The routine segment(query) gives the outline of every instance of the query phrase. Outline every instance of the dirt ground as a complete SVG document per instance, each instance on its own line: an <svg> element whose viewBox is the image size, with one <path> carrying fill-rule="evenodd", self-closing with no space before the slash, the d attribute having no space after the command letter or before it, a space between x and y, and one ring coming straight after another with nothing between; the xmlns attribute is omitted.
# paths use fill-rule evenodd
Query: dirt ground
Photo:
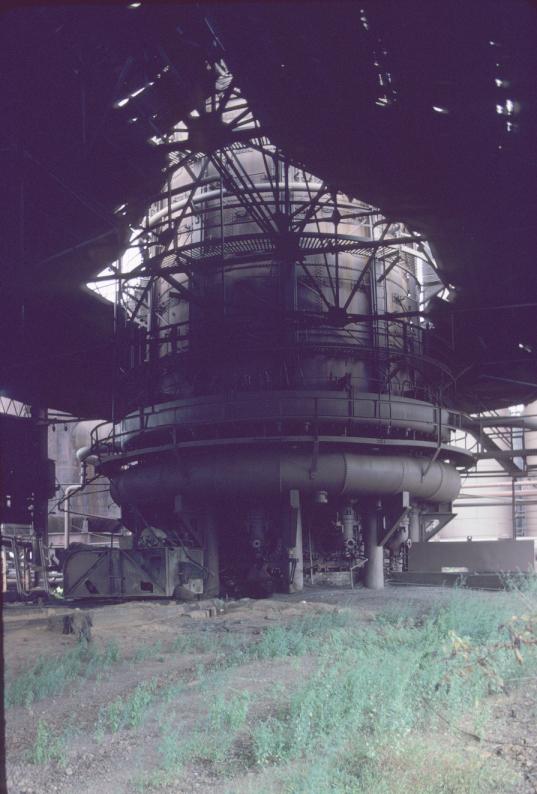
<svg viewBox="0 0 537 794"><path fill-rule="evenodd" d="M117 698L127 699L142 682L152 681L159 692L177 684L177 695L172 704L173 727L185 737L206 714L219 690L218 676L207 686L199 686L201 678L211 666L215 647L225 638L228 647L255 642L269 626L283 625L300 616L318 615L340 609L352 609L365 624L388 605L413 603L424 608L450 597L448 590L424 587L388 587L384 591L308 588L303 593L258 601L246 599L233 602L211 601L192 605L158 602L134 602L118 605L105 605L86 610L92 615L92 647L104 650L112 644L119 649L119 658L101 674L73 680L62 692L24 706L16 705L6 710L6 751L9 794L40 794L48 791L60 794L120 794L135 791L146 770L155 767L161 754L162 714L149 707L141 726L99 734L98 727L104 709ZM522 773L524 784L519 793L537 792L537 680L529 677L523 689L493 698L494 734L487 738L483 752L507 760ZM5 677L12 680L40 656L52 660L77 647L77 637L49 630L49 617L73 611L60 608L31 608L9 604L3 611ZM307 656L297 658L248 659L226 671L226 691L254 693L258 718L262 718L275 688L284 686L289 691L307 677L315 662ZM265 794L261 778L256 783L256 771L248 770L231 785L218 781L208 766L185 767L180 778L162 789L177 794L254 791ZM41 720L50 736L69 735L60 753L42 763L30 762L27 754L36 741L36 727ZM461 731L460 741L471 745L479 740ZM185 641L180 651L176 642Z"/></svg>

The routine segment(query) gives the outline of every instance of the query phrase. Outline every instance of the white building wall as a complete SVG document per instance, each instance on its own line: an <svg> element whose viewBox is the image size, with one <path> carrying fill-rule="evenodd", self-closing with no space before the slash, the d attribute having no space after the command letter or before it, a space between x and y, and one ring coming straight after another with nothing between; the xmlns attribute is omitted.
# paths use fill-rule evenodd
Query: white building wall
<svg viewBox="0 0 537 794"><path fill-rule="evenodd" d="M526 535L530 537L537 537L537 456L530 456L527 458L528 472L528 481L523 488L530 492L535 491L535 496L529 496L525 510L526 526ZM525 447L529 449L532 448L537 448L537 431L527 431L525 434ZM535 420L537 417L537 401L526 406L524 412L524 416L531 417Z"/></svg>
<svg viewBox="0 0 537 794"><path fill-rule="evenodd" d="M87 444L89 431L98 422L72 422L64 423L59 421L55 425L49 427L48 442L49 457L55 461L56 477L58 488L56 496L49 501L49 534L53 543L63 544L64 515L65 503L58 506L58 502L64 494L66 487L80 483L81 467L75 453L79 447ZM100 477L85 488L81 493L75 494L70 498L70 528L73 533L87 533L94 522L100 523L100 519L107 521L116 521L120 516L119 509L112 499L109 492L109 481L104 477Z"/></svg>
<svg viewBox="0 0 537 794"><path fill-rule="evenodd" d="M454 503L453 510L457 515L437 536L439 540L451 539L464 540L468 538L487 540L512 537L512 513L511 500L508 498L492 496L497 493L506 493L511 491L511 480L496 461L486 460L479 463L475 471L480 475L463 478L460 497ZM506 503L492 506L482 506L478 502L488 503L493 501ZM469 502L473 502L474 506L463 506ZM491 472L490 476L481 476L486 472Z"/></svg>
<svg viewBox="0 0 537 794"><path fill-rule="evenodd" d="M461 494L452 507L457 516L435 537L439 540L461 540L470 537L474 540L513 538L512 479L495 460L480 461L469 477L462 479ZM517 484L517 491L522 493L517 497L517 504L523 505L523 532L526 537L537 537L537 456L527 458L529 471ZM524 430L524 448L537 448L537 431ZM522 415L537 417L537 401L524 407ZM509 416L511 413L508 409L499 413ZM501 447L506 446L496 437L497 442ZM535 497L531 494L535 489Z"/></svg>

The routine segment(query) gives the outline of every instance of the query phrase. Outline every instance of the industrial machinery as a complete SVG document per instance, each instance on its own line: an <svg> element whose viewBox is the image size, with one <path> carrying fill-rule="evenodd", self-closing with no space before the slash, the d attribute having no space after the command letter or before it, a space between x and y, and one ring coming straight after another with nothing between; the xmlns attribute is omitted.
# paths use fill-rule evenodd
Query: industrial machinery
<svg viewBox="0 0 537 794"><path fill-rule="evenodd" d="M47 512L47 500L55 495L55 462L47 457L46 422L38 412L32 412L23 405L0 397L0 541L2 580L2 592L5 600L15 598L29 600L41 598L50 593L47 572L49 565L44 528Z"/></svg>
<svg viewBox="0 0 537 794"><path fill-rule="evenodd" d="M115 290L117 367L115 415L112 427L97 427L84 457L111 480L111 492L131 533L130 548L74 549L65 558L65 596L175 595L182 598L226 592L266 595L275 590L296 591L328 572L355 576L363 568L366 587L382 587L385 564L398 569L409 540L425 539L428 525L442 526L451 516L451 503L460 490L458 469L473 464L472 455L450 443L461 417L446 406L453 379L450 347L437 339L422 310L430 296L443 290L426 240L369 205L347 196L311 174L268 140L223 62L214 65L215 91L168 134L152 141L170 154L162 192L149 198L123 257L95 281L94 287Z"/></svg>

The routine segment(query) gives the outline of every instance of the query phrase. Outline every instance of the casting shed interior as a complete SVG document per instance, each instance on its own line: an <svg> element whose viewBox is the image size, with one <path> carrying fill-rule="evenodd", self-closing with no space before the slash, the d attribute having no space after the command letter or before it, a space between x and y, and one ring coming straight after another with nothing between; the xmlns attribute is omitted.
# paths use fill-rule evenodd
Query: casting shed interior
<svg viewBox="0 0 537 794"><path fill-rule="evenodd" d="M264 135L297 166L319 176L332 190L378 207L388 221L396 219L430 244L447 297L428 300L425 317L451 348L452 382L443 402L448 408L472 413L535 400L537 340L533 318L536 302L532 225L536 199L534 146L537 116L534 92L536 14L527 3L368 2L361 3L152 5L135 3L103 7L13 8L3 17L3 96L6 110L2 149L6 199L2 265L1 329L5 352L0 387L5 395L42 408L51 407L82 417L118 420L121 363L117 329L124 324L123 311L88 290L85 285L121 255L149 200L161 190L169 149L158 144L193 108L202 109L214 83L214 63L226 64L243 91ZM228 143L222 128L202 112L204 124L190 121L190 140L208 157ZM442 481L443 420L433 420L429 436L439 435L432 470ZM286 487L292 496L284 514L295 511L296 480L290 477ZM106 472L119 482L131 476L119 473L117 457ZM350 458L343 456L345 471L340 491L345 494ZM418 496L430 464L415 477ZM362 473L348 494L362 494ZM413 482L409 463L399 482ZM170 494L169 516L181 512ZM368 504L363 515L375 516L376 505ZM449 488L436 502L451 502ZM280 489L285 459L279 459ZM430 492L443 494L441 481Z"/></svg>

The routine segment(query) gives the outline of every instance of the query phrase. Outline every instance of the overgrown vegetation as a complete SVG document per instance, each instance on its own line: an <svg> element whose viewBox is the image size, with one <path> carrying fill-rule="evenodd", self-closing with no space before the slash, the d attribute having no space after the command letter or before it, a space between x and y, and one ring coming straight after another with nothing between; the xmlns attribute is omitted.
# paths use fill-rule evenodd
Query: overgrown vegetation
<svg viewBox="0 0 537 794"><path fill-rule="evenodd" d="M58 658L38 658L36 662L26 670L11 680L7 680L5 684L5 703L6 707L21 706L29 707L34 702L60 694L77 679L99 678L106 669L120 660L120 652L116 643L109 643L104 649L98 650L94 645L82 642Z"/></svg>
<svg viewBox="0 0 537 794"><path fill-rule="evenodd" d="M152 702L158 685L158 679L154 678L139 684L127 697L119 697L100 710L96 731L97 737L102 738L106 732L114 733L123 728L135 728L140 726L146 716L148 708Z"/></svg>
<svg viewBox="0 0 537 794"><path fill-rule="evenodd" d="M163 770L174 771L187 762L209 763L222 770L230 759L233 744L238 734L245 727L250 703L250 694L244 691L230 697L220 694L211 705L206 722L185 739L178 728L168 721L162 725L162 740L159 748L162 759Z"/></svg>
<svg viewBox="0 0 537 794"><path fill-rule="evenodd" d="M533 592L498 593L494 598L462 590L454 591L447 603L430 609L425 615L407 605L403 612L392 607L367 626L359 622L351 611L327 613L268 628L258 642L227 657L228 664L310 655L317 657L316 671L293 692L277 693L269 716L256 714L256 702L244 693L249 707L235 723L227 723L224 731L208 717L208 728L183 736L178 726L163 722L161 733L161 771L144 782L145 789L167 787L186 765L208 764L223 781L251 769L257 771L256 782L240 791L259 791L260 780L267 780L264 790L293 794L407 794L482 794L517 792L521 777L504 762L483 750L480 740L487 727L489 695L503 692L520 677L537 670L537 621ZM231 699L228 708L237 709L236 701ZM235 781L228 791L237 792Z"/></svg>
<svg viewBox="0 0 537 794"><path fill-rule="evenodd" d="M151 644L141 645L139 647L131 660L135 663L140 663L156 657L161 657L164 651L161 640Z"/></svg>
<svg viewBox="0 0 537 794"><path fill-rule="evenodd" d="M40 719L37 724L36 735L28 755L28 759L31 763L38 764L45 764L54 761L62 762L65 756L66 739L65 735L57 735L49 728L44 720Z"/></svg>
<svg viewBox="0 0 537 794"><path fill-rule="evenodd" d="M200 654L193 680L152 677L100 709L95 735L98 740L123 730L140 730L149 721L159 737L154 767L132 780L132 788L140 791L169 790L192 769L203 769L215 782L214 790L234 794L479 794L519 794L522 777L506 761L492 754L486 741L492 695L509 691L518 680L537 673L537 587L533 583L494 595L455 589L449 596L428 606L397 602L366 623L357 609L326 611L267 628L258 637L210 630L181 635L169 648L140 649L133 661L141 662L159 653ZM41 660L10 686L7 702L27 704L60 691L70 679L91 675L120 659L117 648L98 652L82 647L47 665ZM37 764L61 761L65 750L65 736L55 737L40 721L30 757ZM263 688L254 681L259 670L269 672L288 659L289 680ZM197 704L191 715L188 702Z"/></svg>

